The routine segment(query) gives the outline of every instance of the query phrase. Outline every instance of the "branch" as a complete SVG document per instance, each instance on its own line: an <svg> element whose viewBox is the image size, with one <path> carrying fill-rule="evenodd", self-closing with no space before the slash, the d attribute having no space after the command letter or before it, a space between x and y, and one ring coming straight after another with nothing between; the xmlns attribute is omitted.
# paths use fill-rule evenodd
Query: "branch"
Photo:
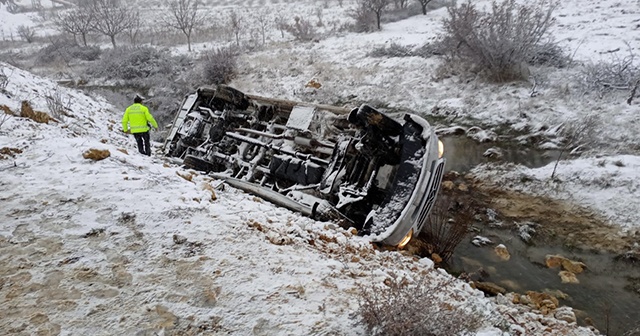
<svg viewBox="0 0 640 336"><path fill-rule="evenodd" d="M634 98L636 94L638 87L640 83L640 80L637 80L634 85L632 89L629 97L627 100L627 104L630 105L631 105L632 101Z"/></svg>

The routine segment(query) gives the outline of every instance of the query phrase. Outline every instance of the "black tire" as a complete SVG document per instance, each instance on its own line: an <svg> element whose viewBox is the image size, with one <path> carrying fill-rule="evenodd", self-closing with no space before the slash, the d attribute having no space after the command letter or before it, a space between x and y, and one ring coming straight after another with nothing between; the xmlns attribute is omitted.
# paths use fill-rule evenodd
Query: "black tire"
<svg viewBox="0 0 640 336"><path fill-rule="evenodd" d="M218 85L214 99L222 101L226 103L234 106L240 110L246 110L250 106L250 102L246 97L244 93L234 88L224 85Z"/></svg>
<svg viewBox="0 0 640 336"><path fill-rule="evenodd" d="M188 155L184 158L183 163L183 165L188 168L193 169L200 171L207 172L214 171L216 167L212 164L198 157L192 155Z"/></svg>

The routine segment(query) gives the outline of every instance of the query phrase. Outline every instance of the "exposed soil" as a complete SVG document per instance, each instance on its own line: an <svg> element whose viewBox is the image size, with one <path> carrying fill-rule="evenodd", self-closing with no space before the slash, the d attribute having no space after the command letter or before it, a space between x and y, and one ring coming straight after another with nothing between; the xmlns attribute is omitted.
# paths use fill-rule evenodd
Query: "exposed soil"
<svg viewBox="0 0 640 336"><path fill-rule="evenodd" d="M512 229L516 227L515 223L532 222L538 224L532 243L538 244L562 246L589 251L600 252L624 253L630 249L634 241L638 241L638 237L623 236L618 228L607 224L606 219L590 210L568 202L544 197L529 195L520 192L506 190L494 185L487 184L467 176L462 176L455 173L451 173L444 176L441 196L450 197L455 200L455 209L451 210L456 222L472 220L472 224L480 222L492 225L499 225L506 229ZM488 214L488 209L495 211L496 215L492 219ZM421 250L421 243L412 244L415 249ZM426 255L423 250L417 254Z"/></svg>

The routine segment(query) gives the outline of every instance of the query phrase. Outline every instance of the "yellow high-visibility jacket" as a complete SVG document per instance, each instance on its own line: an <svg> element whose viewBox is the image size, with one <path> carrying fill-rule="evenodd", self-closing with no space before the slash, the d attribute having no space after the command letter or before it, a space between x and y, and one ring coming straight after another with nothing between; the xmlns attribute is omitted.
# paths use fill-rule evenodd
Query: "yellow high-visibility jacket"
<svg viewBox="0 0 640 336"><path fill-rule="evenodd" d="M122 128L124 132L130 131L132 133L140 133L149 131L149 122L154 128L158 128L158 124L150 113L147 107L139 103L135 103L127 108L123 116L122 121Z"/></svg>

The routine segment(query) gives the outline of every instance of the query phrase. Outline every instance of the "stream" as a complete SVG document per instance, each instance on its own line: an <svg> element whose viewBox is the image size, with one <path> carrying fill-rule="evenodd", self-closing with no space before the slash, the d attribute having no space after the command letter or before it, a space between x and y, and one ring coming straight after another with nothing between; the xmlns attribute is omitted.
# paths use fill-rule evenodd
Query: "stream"
<svg viewBox="0 0 640 336"><path fill-rule="evenodd" d="M496 284L511 292L524 294L528 291L547 292L559 298L560 304L573 307L580 325L592 324L603 333L615 336L620 336L638 326L640 322L640 265L615 260L613 254L587 249L570 248L559 242L557 245L537 242L534 238L533 244L527 244L521 240L515 230L508 228L493 227L487 222L473 224L474 231L469 233L456 248L448 267L449 272L453 274L477 272L481 269L489 273L485 280ZM446 171L455 171L464 174L477 165L492 161L483 155L488 148L497 147L502 150L502 162L514 162L533 168L554 162L558 155L558 151L547 151L525 148L516 145L496 143L478 143L464 136L449 136L441 138L445 146L445 156L447 160ZM582 262L587 265L586 271L577 275L578 284L562 283L558 273L561 269L549 269L545 264L545 255L560 255L569 259ZM494 251L494 247L499 244L504 244L512 256L506 261L501 259ZM477 235L489 238L493 244L481 247L471 244L471 240ZM534 217L540 215L540 224L545 225L553 225L548 217L533 211L527 215Z"/></svg>

